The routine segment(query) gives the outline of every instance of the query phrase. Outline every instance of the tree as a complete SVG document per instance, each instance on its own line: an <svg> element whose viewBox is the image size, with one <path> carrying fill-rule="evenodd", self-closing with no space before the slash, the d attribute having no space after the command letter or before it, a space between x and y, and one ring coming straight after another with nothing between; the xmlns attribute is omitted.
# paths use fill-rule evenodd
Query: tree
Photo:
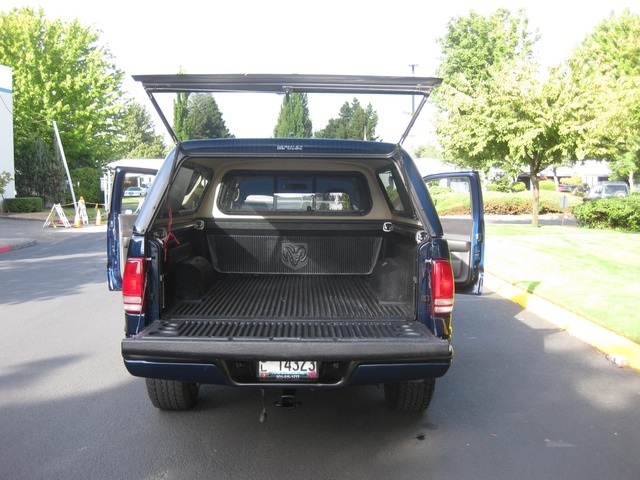
<svg viewBox="0 0 640 480"><path fill-rule="evenodd" d="M489 68L499 68L504 62L516 59L530 59L533 55L532 48L539 37L528 31L528 19L521 9L514 16L509 10L499 9L492 15L485 17L472 10L467 17L454 17L448 24L445 36L437 40L443 51L442 61L437 71L438 76L442 77L445 83L457 87L464 83L475 90L489 80Z"/></svg>
<svg viewBox="0 0 640 480"><path fill-rule="evenodd" d="M70 168L97 167L117 156L119 139L118 128L124 109L121 90L122 72L116 68L108 49L98 44L99 34L91 28L85 27L77 20L67 22L46 20L42 10L35 11L28 7L0 14L0 62L13 68L14 89L13 96L16 167L21 173L17 183L30 177L28 153L38 140L52 145L51 119L57 121Z"/></svg>
<svg viewBox="0 0 640 480"><path fill-rule="evenodd" d="M189 93L177 93L173 105L173 129L176 136L180 141L188 140L189 138L186 129L186 119L188 112L188 101Z"/></svg>
<svg viewBox="0 0 640 480"><path fill-rule="evenodd" d="M630 151L623 154L616 161L612 162L610 166L613 172L620 178L627 178L632 191L636 190L637 181L635 180L636 174L640 168L640 144L636 144L633 148L633 151ZM640 136L637 141L640 142Z"/></svg>
<svg viewBox="0 0 640 480"><path fill-rule="evenodd" d="M175 94L177 95L173 102L173 130L178 140L182 141L190 139L186 130L186 119L188 111L188 103L189 93L183 92ZM184 74L187 72L181 67L178 72L178 74Z"/></svg>
<svg viewBox="0 0 640 480"><path fill-rule="evenodd" d="M103 173L103 168L82 167L69 171L74 184L74 191L77 198L83 197L86 203L90 204L94 203L98 204L104 202L104 195L101 190L100 179Z"/></svg>
<svg viewBox="0 0 640 480"><path fill-rule="evenodd" d="M422 145L417 148L415 153L418 159L419 158L443 159L443 154L442 149L438 146L431 144Z"/></svg>
<svg viewBox="0 0 640 480"><path fill-rule="evenodd" d="M64 194L66 187L66 178L62 161L46 141L41 138L36 138L32 143L22 145L23 153L23 161L15 167L17 196L41 196L45 201L49 199L55 202L61 202L64 198Z"/></svg>
<svg viewBox="0 0 640 480"><path fill-rule="evenodd" d="M490 68L489 77L484 85L475 90L468 88L463 92L450 86L443 86L441 104L444 109L438 122L437 133L446 154L447 162L487 172L492 167L498 167L508 174L527 173L531 179L533 200L532 225L538 227L539 193L538 173L547 168L561 165L569 158L574 158L577 146L575 133L570 120L576 116L576 103L571 102L576 93L570 84L555 70L546 81L541 78L534 62L523 60L515 60L503 63L500 68Z"/></svg>
<svg viewBox="0 0 640 480"><path fill-rule="evenodd" d="M0 212L2 212L4 201L5 189L6 187L13 179L10 173L5 171L1 171L3 172L0 172Z"/></svg>
<svg viewBox="0 0 640 480"><path fill-rule="evenodd" d="M163 158L167 152L167 148L162 137L155 132L155 127L148 112L143 106L135 102L128 107L126 116L123 121L122 134L123 134L122 151L121 157L126 158Z"/></svg>
<svg viewBox="0 0 640 480"><path fill-rule="evenodd" d="M340 139L373 140L378 140L375 130L377 126L378 116L370 103L365 110L355 97L351 105L345 101L340 110L339 117L330 119L326 127L316 132L314 137L321 138L336 138Z"/></svg>
<svg viewBox="0 0 640 480"><path fill-rule="evenodd" d="M307 93L294 93L284 96L277 123L274 129L274 137L279 138L285 138L289 137L298 138L308 138L312 136L312 123L309 115Z"/></svg>
<svg viewBox="0 0 640 480"><path fill-rule="evenodd" d="M225 138L234 138L227 128L221 113L213 96L208 93L197 93L188 96L187 111L184 121L184 131L188 139Z"/></svg>
<svg viewBox="0 0 640 480"><path fill-rule="evenodd" d="M575 51L567 63L568 75L576 86L584 109L581 120L577 125L580 130L580 149L582 154L610 160L612 170L621 176L627 176L631 185L634 185L634 175L640 168L640 61L640 16L631 13L627 10L617 17L613 16L600 23Z"/></svg>
<svg viewBox="0 0 640 480"><path fill-rule="evenodd" d="M538 173L547 167L561 164L565 159L574 157L576 133L566 126L566 120L575 117L575 103L572 99L573 90L558 71L543 80L533 56L533 47L539 36L528 31L528 21L522 10L513 16L508 10L500 9L488 18L473 12L467 17L454 18L448 25L447 35L438 41L443 48L444 58L438 72L445 78L435 97L439 110L436 131L448 162L487 173L491 167L496 167L513 176L525 171L531 177L533 198L532 225L538 226L539 194Z"/></svg>

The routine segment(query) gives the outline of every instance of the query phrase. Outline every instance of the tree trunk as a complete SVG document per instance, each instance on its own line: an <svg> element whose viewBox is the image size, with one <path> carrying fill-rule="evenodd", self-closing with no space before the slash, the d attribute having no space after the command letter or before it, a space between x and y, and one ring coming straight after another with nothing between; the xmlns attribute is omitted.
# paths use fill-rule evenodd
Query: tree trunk
<svg viewBox="0 0 640 480"><path fill-rule="evenodd" d="M534 227L538 227L539 225L538 217L539 207L539 180L537 174L531 174L531 181L533 197L532 217L532 221L531 226Z"/></svg>

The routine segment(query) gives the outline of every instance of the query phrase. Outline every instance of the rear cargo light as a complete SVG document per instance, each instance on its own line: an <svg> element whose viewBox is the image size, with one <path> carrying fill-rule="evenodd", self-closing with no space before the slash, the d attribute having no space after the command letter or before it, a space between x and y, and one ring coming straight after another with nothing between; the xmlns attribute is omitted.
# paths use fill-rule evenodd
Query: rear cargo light
<svg viewBox="0 0 640 480"><path fill-rule="evenodd" d="M431 266L431 314L437 316L447 316L451 314L454 305L455 285L452 267L448 260L437 259L432 261Z"/></svg>
<svg viewBox="0 0 640 480"><path fill-rule="evenodd" d="M136 314L142 313L143 307L145 268L145 259L141 257L128 258L125 265L122 285L123 301L125 313Z"/></svg>

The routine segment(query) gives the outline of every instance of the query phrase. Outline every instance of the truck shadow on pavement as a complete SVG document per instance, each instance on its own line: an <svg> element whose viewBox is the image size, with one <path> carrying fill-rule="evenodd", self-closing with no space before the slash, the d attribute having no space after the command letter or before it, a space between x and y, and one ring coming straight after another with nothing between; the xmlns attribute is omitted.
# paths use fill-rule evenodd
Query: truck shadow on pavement
<svg viewBox="0 0 640 480"><path fill-rule="evenodd" d="M54 247L50 244L39 244L28 248L5 253L0 258L0 275L2 279L2 289L0 289L0 304L18 304L31 301L57 298L61 300L68 296L78 295L82 290L83 285L90 283L104 283L106 291L106 242L104 233L92 233L66 237L63 244L58 244ZM29 288L25 289L26 284Z"/></svg>
<svg viewBox="0 0 640 480"><path fill-rule="evenodd" d="M229 387L204 386L198 406L186 412L164 412L151 407L142 379L129 377L118 355L117 340L101 341L115 345L102 353L98 337L84 349L88 352L15 363L0 380L0 428L11 435L0 435L0 479L34 478L97 479L127 478L224 479L342 478L357 479L422 478L417 473L429 471L429 479L516 478L601 478L607 471L618 478L633 478L640 466L637 454L637 419L637 393L640 389L640 375L617 368L576 340L489 292L484 297L459 301L454 346L457 352L450 372L438 381L433 402L425 414L402 414L387 410L382 389L371 385L338 390L298 390L302 406L290 412L273 407L280 394L276 389L266 391L267 422L261 423L262 400L259 389L242 390ZM575 465L583 465L592 476L579 475Z"/></svg>
<svg viewBox="0 0 640 480"><path fill-rule="evenodd" d="M636 478L640 463L637 451L639 373L616 367L600 353L542 319L489 291L481 297L456 296L453 345L456 352L450 372L438 381L432 404L424 414L402 414L386 409L382 388L366 386L337 390L298 390L301 407L290 412L274 407L281 391L268 389L265 396L267 421L259 422L263 406L260 389L243 390L230 387L203 386L199 405L187 412L166 412L155 409L148 400L143 380L129 376L120 358L121 300L106 291L104 241L103 236L72 242L54 255L46 248L0 260L0 273L10 288L0 292L2 307L0 347L0 477L4 480L32 478L99 479L255 479L305 479L326 478L371 479L445 479ZM75 305L53 325L42 313L56 306L59 297L61 306ZM104 283L104 294L85 294L82 285ZM100 310L114 323L92 322L92 313ZM36 311L25 315L25 301L51 299L28 305ZM23 292L19 285L29 285L29 292ZM77 279L75 268L84 273Z"/></svg>

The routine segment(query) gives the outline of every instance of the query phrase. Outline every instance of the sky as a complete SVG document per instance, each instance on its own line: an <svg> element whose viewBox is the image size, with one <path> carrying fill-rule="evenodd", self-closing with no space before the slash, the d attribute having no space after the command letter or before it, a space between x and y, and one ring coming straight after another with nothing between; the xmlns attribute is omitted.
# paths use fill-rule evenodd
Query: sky
<svg viewBox="0 0 640 480"><path fill-rule="evenodd" d="M131 75L176 73L181 69L188 73L230 74L239 73L392 75L407 76L412 74L412 64L416 76L434 76L442 53L436 41L445 35L447 23L454 17L467 16L471 10L487 16L502 7L514 11L525 9L530 28L541 36L536 48L538 60L546 67L558 64L570 57L574 48L603 20L628 8L635 13L640 13L640 2L636 0L555 0L450 0L439 2L424 0L317 0L313 2L302 0L182 0L178 2L137 0L112 0L108 3L83 0L1 0L0 10L6 12L19 6L42 7L48 19L77 20L101 32L100 41L111 51L117 65L126 75L125 90L152 113L153 109L140 85L130 79ZM237 137L272 136L282 98L272 95L229 94L215 97L227 126ZM385 141L397 141L408 123L412 99L394 96L386 99L363 97L360 101L363 106L370 102L379 115L378 136ZM351 98L322 96L309 97L309 108L314 130L324 128L329 118L337 117L341 105ZM416 125L408 142L429 143L430 125L428 108ZM160 102L164 109L171 110L171 98ZM156 127L162 128L159 118L152 114Z"/></svg>

